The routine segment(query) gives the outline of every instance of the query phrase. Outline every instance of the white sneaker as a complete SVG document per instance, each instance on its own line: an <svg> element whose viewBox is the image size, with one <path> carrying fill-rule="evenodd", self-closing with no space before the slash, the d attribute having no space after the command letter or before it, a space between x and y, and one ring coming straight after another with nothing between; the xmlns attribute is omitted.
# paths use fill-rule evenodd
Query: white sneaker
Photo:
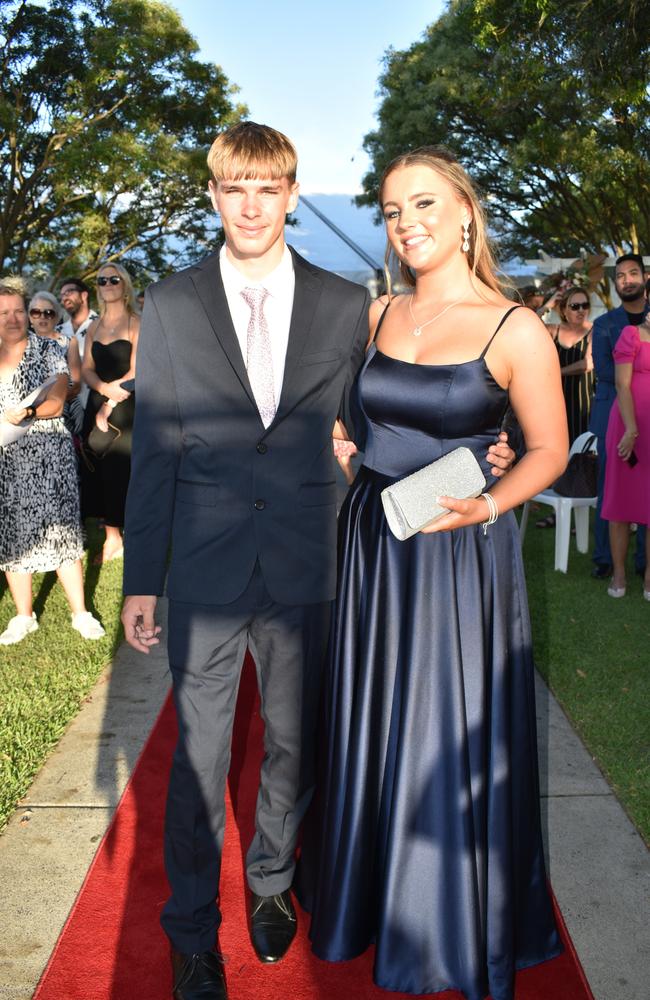
<svg viewBox="0 0 650 1000"><path fill-rule="evenodd" d="M98 620L94 617L90 611L86 611L72 614L71 619L72 627L80 633L83 638L90 640L97 640L101 638L105 635L105 631Z"/></svg>
<svg viewBox="0 0 650 1000"><path fill-rule="evenodd" d="M17 615L10 620L5 630L0 636L0 644L5 645L9 645L17 643L24 639L27 635L37 630L39 626L34 612L32 615Z"/></svg>

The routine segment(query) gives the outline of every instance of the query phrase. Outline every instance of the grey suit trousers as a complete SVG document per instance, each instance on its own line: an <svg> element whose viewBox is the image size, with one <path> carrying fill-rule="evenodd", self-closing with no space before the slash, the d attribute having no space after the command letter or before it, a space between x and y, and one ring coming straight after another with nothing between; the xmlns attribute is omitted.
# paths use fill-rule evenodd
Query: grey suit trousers
<svg viewBox="0 0 650 1000"><path fill-rule="evenodd" d="M172 893L160 920L174 947L188 955L213 948L221 916L217 904L225 817L224 794L229 765L233 720L242 665L247 646L255 659L265 732L265 755L261 770L255 821L256 831L245 860L249 887L259 895L274 895L290 887L293 877L298 829L313 792L317 711L329 623L330 603L298 606L280 605L270 598L257 564L246 590L228 605L200 605L171 601L169 612L169 658L180 734L172 765L165 822L165 865Z"/></svg>

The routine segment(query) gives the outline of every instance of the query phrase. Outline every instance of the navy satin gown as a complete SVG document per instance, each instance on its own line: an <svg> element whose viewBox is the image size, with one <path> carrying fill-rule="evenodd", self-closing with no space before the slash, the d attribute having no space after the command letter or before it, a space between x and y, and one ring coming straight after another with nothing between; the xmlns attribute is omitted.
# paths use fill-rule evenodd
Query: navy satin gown
<svg viewBox="0 0 650 1000"><path fill-rule="evenodd" d="M354 958L375 942L374 981L384 989L416 993L458 989L470 1000L512 1000L515 970L552 958L561 950L547 887L541 839L531 632L517 524L513 512L501 517L484 535L481 525L399 541L389 531L380 501L381 488L462 445L472 449L490 483L486 451L497 435L508 404L507 392L494 381L483 356L463 364L429 366L401 362L371 346L357 382L358 400L366 430L365 462L349 492L339 519L339 584L326 678L322 778L305 828L298 884L299 898L312 913L311 936L314 953L333 962Z"/></svg>

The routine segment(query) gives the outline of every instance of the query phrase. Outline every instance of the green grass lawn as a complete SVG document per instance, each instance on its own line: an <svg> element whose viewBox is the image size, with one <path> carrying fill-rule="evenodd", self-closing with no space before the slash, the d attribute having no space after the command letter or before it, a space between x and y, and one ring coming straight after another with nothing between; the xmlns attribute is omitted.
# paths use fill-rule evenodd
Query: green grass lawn
<svg viewBox="0 0 650 1000"><path fill-rule="evenodd" d="M39 630L14 646L0 646L0 830L4 826L13 809L88 694L104 666L110 661L121 638L120 623L122 560L117 560L101 568L91 567L85 574L87 606L101 621L108 634L98 642L85 640L71 628L69 609L61 587L54 573L35 575L33 581L36 614L39 620ZM16 611L5 584L4 575L0 573L0 632Z"/></svg>
<svg viewBox="0 0 650 1000"><path fill-rule="evenodd" d="M572 539L568 574L553 571L554 531L534 529L534 515L530 520L524 549L537 665L642 835L650 843L650 699L647 692L650 667L650 605L642 600L642 580L630 574L627 597L615 601L606 595L606 582L590 579L591 559L577 553ZM0 647L0 829L77 710L120 640L119 617L122 563L118 561L99 569L91 567L86 578L89 605L101 618L108 635L98 642L83 641L70 627L67 604L53 574L34 578L36 606L40 630L15 647ZM0 583L0 631L14 612L8 593Z"/></svg>
<svg viewBox="0 0 650 1000"><path fill-rule="evenodd" d="M627 595L619 600L607 596L607 582L590 578L591 556L578 554L572 537L567 575L553 570L554 530L536 530L534 513L529 521L524 550L536 664L646 842L650 842L650 604L642 599L642 580L633 573L632 549L629 555Z"/></svg>

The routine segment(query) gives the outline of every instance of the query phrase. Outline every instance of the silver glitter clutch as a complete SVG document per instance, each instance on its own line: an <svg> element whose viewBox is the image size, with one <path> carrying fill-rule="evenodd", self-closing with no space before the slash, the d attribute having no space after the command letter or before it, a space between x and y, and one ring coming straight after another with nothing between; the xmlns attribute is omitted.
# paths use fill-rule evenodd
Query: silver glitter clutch
<svg viewBox="0 0 650 1000"><path fill-rule="evenodd" d="M486 481L478 462L469 448L459 447L438 460L385 488L380 494L387 522L393 534L400 540L407 539L449 511L436 502L437 496L447 496L460 499L475 498L485 490Z"/></svg>

